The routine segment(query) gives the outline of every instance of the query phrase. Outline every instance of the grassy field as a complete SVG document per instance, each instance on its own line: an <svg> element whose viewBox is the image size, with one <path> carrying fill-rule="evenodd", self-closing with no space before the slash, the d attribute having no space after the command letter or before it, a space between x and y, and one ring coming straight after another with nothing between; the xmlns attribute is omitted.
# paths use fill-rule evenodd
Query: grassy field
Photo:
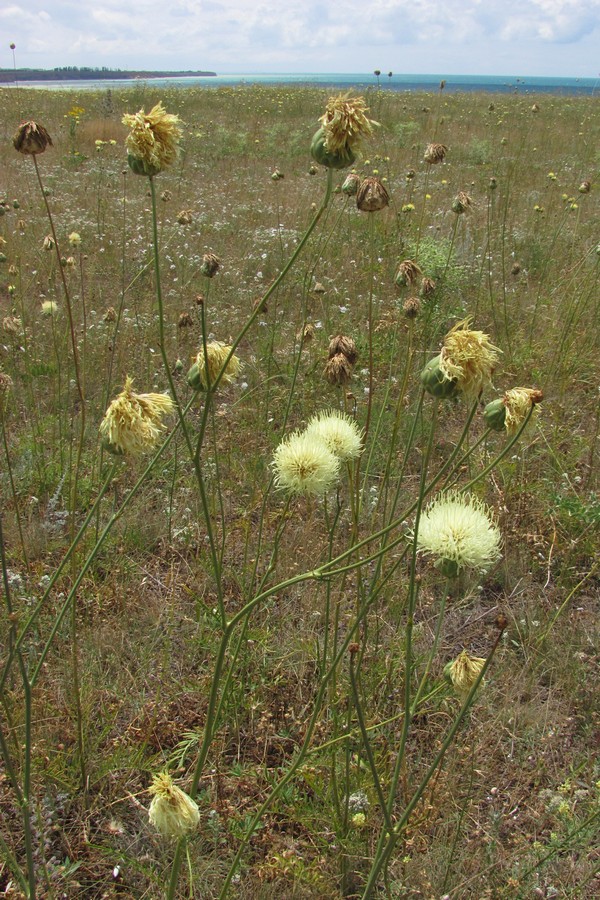
<svg viewBox="0 0 600 900"><path fill-rule="evenodd" d="M341 188L348 173L314 165L308 149L329 95L311 88L155 89L142 85L93 93L0 90L0 324L0 538L4 602L0 610L0 893L8 897L163 898L587 898L600 894L599 634L600 228L600 110L598 98L373 92L365 98L377 126L353 170L382 179L391 201L380 212L362 212ZM316 415L333 409L349 415L362 433L363 453L338 465L336 481L328 490L300 496L280 489L272 463L278 447ZM449 572L418 544L419 518L449 489L482 504L502 537L501 558L486 567ZM423 391L419 375L454 326L467 318L499 350L493 380L480 397L437 400ZM176 402L151 453L114 456L101 443L98 426L129 375L137 393L167 392ZM134 175L127 166L122 115L160 102L183 121L181 152L175 164L151 179ZM178 840L163 836L148 819L152 778L166 770L200 807L198 827ZM487 429L482 408L516 386L541 390L545 399L517 434ZM237 376L195 393L185 378L198 353L213 339L233 347L242 367ZM54 145L34 157L15 152L12 134L28 118L46 126ZM470 691L457 691L443 671L464 649L487 665ZM331 384L330 339L352 338L358 355ZM423 160L432 141L447 148L439 165ZM221 260L214 278L202 273L207 253Z"/></svg>

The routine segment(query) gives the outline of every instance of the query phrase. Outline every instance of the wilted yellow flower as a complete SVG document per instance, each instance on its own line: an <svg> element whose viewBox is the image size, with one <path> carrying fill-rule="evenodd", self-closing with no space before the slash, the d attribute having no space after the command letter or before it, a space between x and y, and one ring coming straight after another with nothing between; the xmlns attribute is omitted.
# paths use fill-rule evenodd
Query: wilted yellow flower
<svg viewBox="0 0 600 900"><path fill-rule="evenodd" d="M437 498L428 506L421 516L416 537L418 549L436 557L436 567L449 577L454 577L460 569L469 568L484 572L496 561L500 558L501 536L490 509L482 501L471 495L467 496L452 492Z"/></svg>
<svg viewBox="0 0 600 900"><path fill-rule="evenodd" d="M162 421L174 408L174 403L168 395L160 393L137 394L132 389L132 379L127 376L123 390L110 404L100 425L99 431L106 449L116 454L138 455L151 451L166 428Z"/></svg>
<svg viewBox="0 0 600 900"><path fill-rule="evenodd" d="M292 494L322 495L334 485L339 473L340 461L322 441L309 434L296 432L285 438L275 450L272 466L274 470L276 486Z"/></svg>
<svg viewBox="0 0 600 900"><path fill-rule="evenodd" d="M480 331L471 330L469 326L471 321L468 317L455 325L445 337L440 355L439 367L444 377L449 380L456 380L458 391L469 397L478 397L484 388L491 383L491 378L498 359L499 349L492 345L487 334Z"/></svg>
<svg viewBox="0 0 600 900"><path fill-rule="evenodd" d="M176 160L181 134L180 121L178 116L167 113L160 102L147 113L142 109L134 114L125 114L121 121L131 129L125 141L130 166L136 174L152 176L157 174Z"/></svg>
<svg viewBox="0 0 600 900"><path fill-rule="evenodd" d="M507 391L504 396L487 404L484 410L484 420L489 427L497 431L505 430L510 434L515 434L529 415L532 408L543 400L543 393L539 390L519 387Z"/></svg>
<svg viewBox="0 0 600 900"><path fill-rule="evenodd" d="M81 243L81 236L76 232L71 232L68 237L69 244L73 247L78 247Z"/></svg>
<svg viewBox="0 0 600 900"><path fill-rule="evenodd" d="M150 821L161 834L168 837L179 838L191 832L198 826L200 815L198 805L190 796L174 784L170 776L166 771L155 776L149 789L149 793L154 795L148 812Z"/></svg>
<svg viewBox="0 0 600 900"><path fill-rule="evenodd" d="M219 341L211 341L206 344L206 360L203 346L197 355L196 359L189 371L187 377L188 382L194 390L206 390L213 385L231 353L232 348ZM221 380L226 383L231 383L241 373L242 365L239 359L234 353L227 363L227 366Z"/></svg>
<svg viewBox="0 0 600 900"><path fill-rule="evenodd" d="M366 114L369 110L362 97L352 97L339 95L329 99L324 115L319 119L325 132L325 141L326 149L332 153L343 152L348 149L352 151L356 150L363 137L373 135L373 125L379 125L374 120L370 120Z"/></svg>
<svg viewBox="0 0 600 900"><path fill-rule="evenodd" d="M335 410L318 413L309 421L305 434L323 442L332 453L342 461L357 458L361 454L363 447L363 432L354 420L350 416Z"/></svg>
<svg viewBox="0 0 600 900"><path fill-rule="evenodd" d="M444 676L452 685L458 695L463 699L467 697L478 678L486 662L485 658L473 657L464 649L456 659L447 664L444 669Z"/></svg>

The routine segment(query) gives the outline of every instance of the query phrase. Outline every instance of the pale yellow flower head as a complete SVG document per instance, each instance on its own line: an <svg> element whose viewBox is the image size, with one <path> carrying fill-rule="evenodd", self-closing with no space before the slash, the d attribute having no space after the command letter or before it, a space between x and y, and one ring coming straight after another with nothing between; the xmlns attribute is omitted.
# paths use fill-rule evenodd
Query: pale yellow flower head
<svg viewBox="0 0 600 900"><path fill-rule="evenodd" d="M44 300L41 305L42 315L47 317L51 317L55 315L58 310L58 306L56 302L52 300Z"/></svg>
<svg viewBox="0 0 600 900"><path fill-rule="evenodd" d="M123 391L111 402L100 425L99 431L105 447L111 452L118 454L139 455L152 451L166 427L161 420L174 410L174 403L168 395L160 393L137 394L132 389L132 379L127 376Z"/></svg>
<svg viewBox="0 0 600 900"><path fill-rule="evenodd" d="M464 649L456 659L447 664L444 670L444 674L447 679L452 685L457 694L463 699L467 697L482 671L486 661L484 658L477 657L473 657Z"/></svg>
<svg viewBox="0 0 600 900"><path fill-rule="evenodd" d="M232 348L219 341L212 341L207 343L205 356L204 347L201 348L187 376L189 384L196 390L200 389L207 390L209 385L212 386L231 353ZM242 370L242 363L234 353L229 359L221 381L225 383L232 383Z"/></svg>
<svg viewBox="0 0 600 900"><path fill-rule="evenodd" d="M149 789L149 793L154 795L149 810L149 818L151 823L164 836L178 838L190 833L198 826L200 815L198 806L190 796L174 784L170 776L166 771L155 776Z"/></svg>
<svg viewBox="0 0 600 900"><path fill-rule="evenodd" d="M445 575L454 576L462 569L469 568L483 573L501 557L501 536L491 511L482 501L472 495L463 495L450 491L431 502L421 516L416 539L418 549L436 557L436 565Z"/></svg>
<svg viewBox="0 0 600 900"><path fill-rule="evenodd" d="M321 496L334 485L339 475L340 461L322 441L309 434L296 432L284 439L275 451L272 465L275 475L275 485L288 493Z"/></svg>
<svg viewBox="0 0 600 900"><path fill-rule="evenodd" d="M124 115L121 121L131 129L125 142L130 158L130 165L134 172L151 176L157 174L174 162L177 156L181 132L179 117L166 112L160 101L146 114L142 108L138 113Z"/></svg>
<svg viewBox="0 0 600 900"><path fill-rule="evenodd" d="M505 421L505 428L509 434L514 434L521 426L529 414L532 407L536 405L536 414L537 412L537 405L542 401L543 397L542 391L534 389L518 387L510 390L506 392L503 398L503 402L506 410Z"/></svg>
<svg viewBox="0 0 600 900"><path fill-rule="evenodd" d="M333 410L326 412L320 412L309 421L305 434L323 442L328 449L342 461L358 458L362 452L363 446L363 432L352 417L338 411Z"/></svg>
<svg viewBox="0 0 600 900"><path fill-rule="evenodd" d="M439 369L447 380L456 380L457 390L467 397L477 398L485 387L491 384L491 378L498 360L499 349L492 345L487 334L469 328L471 320L467 318L454 326L444 339L439 361Z"/></svg>
<svg viewBox="0 0 600 900"><path fill-rule="evenodd" d="M76 232L69 233L68 239L69 243L72 247L76 247L80 246L82 240L80 234Z"/></svg>
<svg viewBox="0 0 600 900"><path fill-rule="evenodd" d="M354 151L360 143L362 138L369 136L373 133L373 125L379 125L374 121L369 119L366 114L369 110L363 98L339 95L328 100L325 113L319 120L322 124L325 134L325 147L331 153L337 153L348 149Z"/></svg>

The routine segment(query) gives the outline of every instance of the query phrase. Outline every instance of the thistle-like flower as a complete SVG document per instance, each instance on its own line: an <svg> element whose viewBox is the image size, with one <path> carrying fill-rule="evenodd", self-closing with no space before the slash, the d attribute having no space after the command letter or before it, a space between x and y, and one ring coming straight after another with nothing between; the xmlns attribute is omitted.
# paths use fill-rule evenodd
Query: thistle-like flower
<svg viewBox="0 0 600 900"><path fill-rule="evenodd" d="M422 276L422 270L418 264L412 260L406 259L399 263L394 279L396 286L401 287L409 286Z"/></svg>
<svg viewBox="0 0 600 900"><path fill-rule="evenodd" d="M42 302L41 307L42 315L46 317L51 317L55 315L58 310L58 306L56 302L52 300L46 300Z"/></svg>
<svg viewBox="0 0 600 900"><path fill-rule="evenodd" d="M208 253L204 254L202 263L200 269L201 274L207 277L211 278L215 276L219 270L221 265L221 260L217 255L209 251Z"/></svg>
<svg viewBox="0 0 600 900"><path fill-rule="evenodd" d="M275 450L272 466L275 474L275 483L277 487L291 494L300 494L321 496L333 486L339 475L340 461L322 441L309 434L297 432L286 437Z"/></svg>
<svg viewBox="0 0 600 900"><path fill-rule="evenodd" d="M53 146L52 140L46 129L41 125L33 121L28 121L20 125L13 138L13 144L16 150L21 153L27 155L36 155L44 152L48 146Z"/></svg>
<svg viewBox="0 0 600 900"><path fill-rule="evenodd" d="M232 348L219 341L211 341L206 344L206 357L202 346L187 376L187 381L194 390L208 390L209 386L212 386L231 353ZM234 354L229 360L221 380L225 383L232 383L241 372L242 366L239 358Z"/></svg>
<svg viewBox="0 0 600 900"><path fill-rule="evenodd" d="M311 418L306 429L305 434L323 442L328 449L339 459L343 461L357 458L361 454L363 447L363 432L352 417L338 411L333 410L328 412L321 412Z"/></svg>
<svg viewBox="0 0 600 900"><path fill-rule="evenodd" d="M168 837L179 838L193 831L198 825L200 817L198 805L190 796L174 784L170 776L166 771L155 776L149 789L149 793L154 796L148 811L150 821L161 834Z"/></svg>
<svg viewBox="0 0 600 900"><path fill-rule="evenodd" d="M123 390L110 404L100 425L99 431L105 448L110 452L117 454L139 455L151 451L166 428L162 421L174 408L174 403L168 395L160 393L137 394L132 389L132 379L127 376Z"/></svg>
<svg viewBox="0 0 600 900"><path fill-rule="evenodd" d="M458 657L447 664L444 669L444 676L453 687L456 692L463 700L467 697L476 681L477 681L486 662L485 658L473 657L464 649Z"/></svg>
<svg viewBox="0 0 600 900"><path fill-rule="evenodd" d="M470 210L472 206L472 199L466 192L460 191L453 200L451 208L455 214L460 215Z"/></svg>
<svg viewBox="0 0 600 900"><path fill-rule="evenodd" d="M421 374L422 385L433 395L439 397L450 397L459 392L468 398L478 398L486 386L491 385L491 379L498 357L499 349L492 345L487 334L468 328L472 319L468 318L457 323L445 337L440 355L429 362Z"/></svg>
<svg viewBox="0 0 600 900"><path fill-rule="evenodd" d="M128 160L130 167L135 174L154 176L173 163L177 156L181 132L179 116L167 113L160 102L147 113L142 109L137 113L124 115L121 121L131 129L125 142L128 153Z"/></svg>
<svg viewBox="0 0 600 900"><path fill-rule="evenodd" d="M321 126L314 136L311 145L311 154L317 162L330 168L345 168L355 161L355 153L364 137L370 136L373 132L373 126L379 124L367 117L368 108L363 98L340 95L329 99L324 115L319 119Z"/></svg>
<svg viewBox="0 0 600 900"><path fill-rule="evenodd" d="M461 569L469 568L483 573L501 557L501 534L491 511L484 503L472 495L466 496L451 492L436 499L428 506L421 516L416 537L418 549L436 557L435 565L448 577L455 577Z"/></svg>
<svg viewBox="0 0 600 900"><path fill-rule="evenodd" d="M71 247L80 247L82 240L80 234L76 232L71 232L68 237L68 241Z"/></svg>
<svg viewBox="0 0 600 900"><path fill-rule="evenodd" d="M328 359L323 371L324 376L328 383L332 385L339 386L345 385L351 380L353 367L347 356L343 353L336 353Z"/></svg>
<svg viewBox="0 0 600 900"><path fill-rule="evenodd" d="M506 430L509 435L516 433L530 413L531 409L543 400L543 393L539 390L519 387L507 391L504 396L487 404L483 412L484 420L489 427L497 431Z"/></svg>
<svg viewBox="0 0 600 900"><path fill-rule="evenodd" d="M353 338L345 335L339 334L330 339L328 351L328 355L330 359L339 354L343 354L352 366L356 363L358 356L358 350L355 342Z"/></svg>

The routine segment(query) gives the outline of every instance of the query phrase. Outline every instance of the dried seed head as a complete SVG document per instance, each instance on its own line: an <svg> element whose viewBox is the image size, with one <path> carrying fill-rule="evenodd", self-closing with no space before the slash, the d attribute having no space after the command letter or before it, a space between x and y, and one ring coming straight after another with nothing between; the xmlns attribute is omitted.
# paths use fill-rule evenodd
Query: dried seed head
<svg viewBox="0 0 600 900"><path fill-rule="evenodd" d="M22 327L22 321L20 317L14 316L8 316L3 319L3 329L5 333L10 334L17 334L21 331Z"/></svg>
<svg viewBox="0 0 600 900"><path fill-rule="evenodd" d="M420 311L421 307L421 300L417 297L409 297L404 303L402 308L405 315L408 319L413 319L417 317Z"/></svg>
<svg viewBox="0 0 600 900"><path fill-rule="evenodd" d="M189 312L182 312L179 317L178 322L178 328L184 328L193 326L194 322L192 317Z"/></svg>
<svg viewBox="0 0 600 900"><path fill-rule="evenodd" d="M424 153L424 161L430 164L440 164L444 159L448 150L447 146L440 143L432 143L428 144Z"/></svg>
<svg viewBox="0 0 600 900"><path fill-rule="evenodd" d="M407 259L400 262L397 269L394 280L396 286L401 287L412 285L416 280L422 276L422 271L418 264L409 259Z"/></svg>
<svg viewBox="0 0 600 900"><path fill-rule="evenodd" d="M352 366L347 357L342 353L338 353L331 357L328 361L324 369L324 376L329 384L339 386L345 385L351 380L352 374Z"/></svg>
<svg viewBox="0 0 600 900"><path fill-rule="evenodd" d="M511 269L511 273L512 275L516 275L520 273L521 269L521 265L517 262L516 262L512 265Z"/></svg>
<svg viewBox="0 0 600 900"><path fill-rule="evenodd" d="M114 307L110 306L106 310L103 317L103 321L106 323L112 323L116 321L117 316L116 311Z"/></svg>
<svg viewBox="0 0 600 900"><path fill-rule="evenodd" d="M588 180L583 180L579 186L578 191L583 194L586 194L590 192L591 188L591 182Z"/></svg>
<svg viewBox="0 0 600 900"><path fill-rule="evenodd" d="M221 262L219 257L210 251L209 253L204 254L202 264L200 268L200 272L207 277L211 278L216 275L220 268Z"/></svg>
<svg viewBox="0 0 600 900"><path fill-rule="evenodd" d="M372 212L381 210L389 205L389 195L385 187L379 178L375 176L367 176L361 183L357 191L356 198L357 208L362 211Z"/></svg>
<svg viewBox="0 0 600 900"><path fill-rule="evenodd" d="M472 205L472 201L469 195L465 191L460 191L454 199L451 206L452 210L455 214L460 215L468 211Z"/></svg>
<svg viewBox="0 0 600 900"><path fill-rule="evenodd" d="M53 250L55 246L54 238L50 235L48 235L44 238L42 247L45 251L49 252Z"/></svg>
<svg viewBox="0 0 600 900"><path fill-rule="evenodd" d="M355 341L351 337L339 334L330 340L328 351L328 355L330 359L339 354L344 355L352 367L356 363L358 356L358 351Z"/></svg>
<svg viewBox="0 0 600 900"><path fill-rule="evenodd" d="M431 294L435 291L436 285L435 281L430 277L425 276L422 280L421 285L420 292L423 297L429 296Z"/></svg>
<svg viewBox="0 0 600 900"><path fill-rule="evenodd" d="M41 125L33 121L28 121L20 125L13 138L13 145L18 152L28 155L36 155L44 152L48 146L53 146L52 140L46 129Z"/></svg>
<svg viewBox="0 0 600 900"><path fill-rule="evenodd" d="M180 211L177 215L177 220L178 224L185 225L191 224L193 220L192 211L191 209L185 209Z"/></svg>

